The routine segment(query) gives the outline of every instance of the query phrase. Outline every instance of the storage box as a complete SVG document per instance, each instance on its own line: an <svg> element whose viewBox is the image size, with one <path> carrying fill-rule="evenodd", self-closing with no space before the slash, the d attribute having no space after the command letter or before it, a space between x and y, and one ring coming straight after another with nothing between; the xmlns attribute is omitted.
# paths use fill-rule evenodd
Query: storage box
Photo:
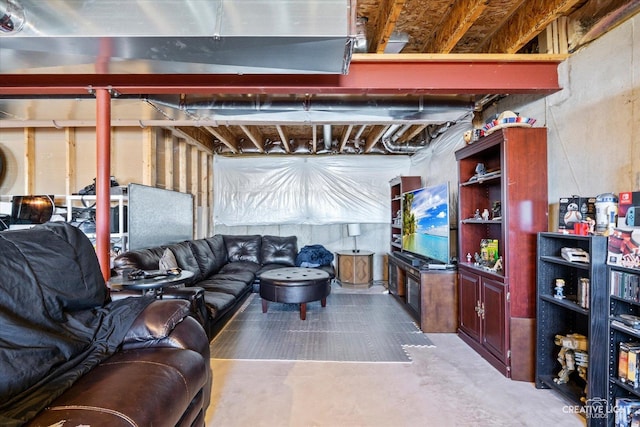
<svg viewBox="0 0 640 427"><path fill-rule="evenodd" d="M623 228L615 228L613 232L608 238L608 245L607 264L630 268L635 268L640 269L640 227L632 228L627 227Z"/></svg>
<svg viewBox="0 0 640 427"><path fill-rule="evenodd" d="M640 191L635 192L622 192L619 194L618 211L618 227L640 227Z"/></svg>
<svg viewBox="0 0 640 427"><path fill-rule="evenodd" d="M570 197L564 197L559 199L559 220L558 231L573 233L574 224L587 219L588 218L595 220L595 205L596 197L582 197L575 195Z"/></svg>

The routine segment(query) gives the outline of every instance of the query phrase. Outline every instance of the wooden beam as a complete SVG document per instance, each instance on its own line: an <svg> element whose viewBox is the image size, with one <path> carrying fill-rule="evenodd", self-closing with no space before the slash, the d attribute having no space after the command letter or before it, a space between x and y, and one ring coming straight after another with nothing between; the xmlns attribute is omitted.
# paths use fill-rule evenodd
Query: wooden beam
<svg viewBox="0 0 640 427"><path fill-rule="evenodd" d="M470 27L476 22L484 10L487 8L488 0L461 0L454 3L451 10L434 34L425 44L421 50L422 52L449 53L456 45L465 34Z"/></svg>
<svg viewBox="0 0 640 427"><path fill-rule="evenodd" d="M165 189L169 190L173 190L174 182L174 145L177 139L171 131L164 129L164 179Z"/></svg>
<svg viewBox="0 0 640 427"><path fill-rule="evenodd" d="M199 149L212 153L214 147L214 143L213 139L209 133L199 127L185 127L181 126L175 128L177 132L178 130L192 145L196 145Z"/></svg>
<svg viewBox="0 0 640 427"><path fill-rule="evenodd" d="M531 40L544 30L548 25L560 16L569 12L580 0L530 0L522 7L515 12L505 24L495 33L485 50L490 53L504 52L510 54L515 54Z"/></svg>
<svg viewBox="0 0 640 427"><path fill-rule="evenodd" d="M350 135L353 128L353 125L348 125L345 129L340 138L339 151L341 153L342 153L348 141L348 139Z"/></svg>
<svg viewBox="0 0 640 427"><path fill-rule="evenodd" d="M178 191L186 193L187 191L187 158L188 144L184 139L180 139L178 143L178 154L179 174Z"/></svg>
<svg viewBox="0 0 640 427"><path fill-rule="evenodd" d="M24 128L24 166L25 164L24 173L24 191L26 195L34 194L35 190L35 154L36 156L35 147L35 128Z"/></svg>
<svg viewBox="0 0 640 427"><path fill-rule="evenodd" d="M364 148L364 152L366 153L370 152L372 148L376 145L383 135L389 128L392 125L387 125L385 126L375 126L373 130L369 134L366 139L365 147Z"/></svg>
<svg viewBox="0 0 640 427"><path fill-rule="evenodd" d="M142 149L143 155L142 162L143 166L142 177L142 184L154 187L156 186L156 155L157 133L156 128L146 127L148 128L143 129L143 136Z"/></svg>
<svg viewBox="0 0 640 427"><path fill-rule="evenodd" d="M73 194L76 190L77 185L76 180L76 160L77 156L76 143L76 128L65 128L65 194Z"/></svg>
<svg viewBox="0 0 640 427"><path fill-rule="evenodd" d="M243 131L250 139L256 147L260 153L264 153L264 143L263 138L259 130L255 127L251 127L244 125L240 125L240 127Z"/></svg>
<svg viewBox="0 0 640 427"><path fill-rule="evenodd" d="M404 133L398 140L397 143L403 143L409 141L415 137L426 128L426 125L415 125Z"/></svg>
<svg viewBox="0 0 640 427"><path fill-rule="evenodd" d="M291 148L289 144L289 138L286 131L283 126L279 125L276 125L276 128L281 140L282 145L284 148L286 153L290 153L291 152Z"/></svg>
<svg viewBox="0 0 640 427"><path fill-rule="evenodd" d="M406 0L381 0L381 4L378 8L378 14L375 27L373 34L369 37L370 41L369 51L381 54L383 53L396 26L397 19L399 17Z"/></svg>
<svg viewBox="0 0 640 427"><path fill-rule="evenodd" d="M205 126L204 128L218 139L222 143L226 146L235 154L239 153L238 145L238 141L236 137L225 127L217 127Z"/></svg>

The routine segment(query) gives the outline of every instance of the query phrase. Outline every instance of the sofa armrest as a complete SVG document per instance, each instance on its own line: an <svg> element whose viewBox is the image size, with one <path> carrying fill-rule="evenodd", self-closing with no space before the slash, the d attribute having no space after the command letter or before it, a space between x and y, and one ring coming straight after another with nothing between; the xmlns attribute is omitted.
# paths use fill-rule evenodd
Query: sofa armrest
<svg viewBox="0 0 640 427"><path fill-rule="evenodd" d="M180 348L179 341L169 339L179 324L191 315L190 303L188 301L179 299L172 299L170 300L156 300L149 304L141 314L136 318L126 335L122 343L123 349L176 346Z"/></svg>

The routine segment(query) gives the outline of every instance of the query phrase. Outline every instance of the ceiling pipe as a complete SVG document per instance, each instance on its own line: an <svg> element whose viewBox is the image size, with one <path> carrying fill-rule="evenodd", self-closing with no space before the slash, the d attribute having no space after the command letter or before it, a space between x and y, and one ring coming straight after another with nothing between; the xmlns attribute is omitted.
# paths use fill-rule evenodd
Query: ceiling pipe
<svg viewBox="0 0 640 427"><path fill-rule="evenodd" d="M324 125L323 126L323 134L324 144L325 150L330 150L332 145L332 127L330 124L326 124Z"/></svg>
<svg viewBox="0 0 640 427"><path fill-rule="evenodd" d="M346 100L338 98L310 99L306 98L302 100L276 100L268 99L262 100L257 97L252 99L215 99L207 101L183 102L173 102L162 99L146 97L145 101L187 111L198 110L225 110L262 111L266 110L273 111L333 111L370 110L414 111L423 112L433 111L438 112L445 108L469 109L473 106L467 102L431 102L427 103L421 95L413 100L382 99Z"/></svg>

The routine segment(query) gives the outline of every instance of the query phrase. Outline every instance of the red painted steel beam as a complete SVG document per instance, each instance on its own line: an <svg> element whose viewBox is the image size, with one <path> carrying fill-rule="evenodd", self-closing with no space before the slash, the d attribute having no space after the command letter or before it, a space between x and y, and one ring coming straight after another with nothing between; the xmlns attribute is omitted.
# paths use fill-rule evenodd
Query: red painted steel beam
<svg viewBox="0 0 640 427"><path fill-rule="evenodd" d="M27 74L14 74L2 75L0 79L0 95L83 95L93 89L102 88L112 89L121 94L171 94L182 93L213 94L320 94L532 94L548 94L560 90L557 73L557 66L566 56L556 55L355 55L347 75L300 74L291 75L149 74L142 75L124 74L53 74L49 75Z"/></svg>
<svg viewBox="0 0 640 427"><path fill-rule="evenodd" d="M105 281L109 280L111 267L110 262L110 156L111 122L111 96L108 90L104 89L99 89L95 91L96 99L96 211L96 252Z"/></svg>

